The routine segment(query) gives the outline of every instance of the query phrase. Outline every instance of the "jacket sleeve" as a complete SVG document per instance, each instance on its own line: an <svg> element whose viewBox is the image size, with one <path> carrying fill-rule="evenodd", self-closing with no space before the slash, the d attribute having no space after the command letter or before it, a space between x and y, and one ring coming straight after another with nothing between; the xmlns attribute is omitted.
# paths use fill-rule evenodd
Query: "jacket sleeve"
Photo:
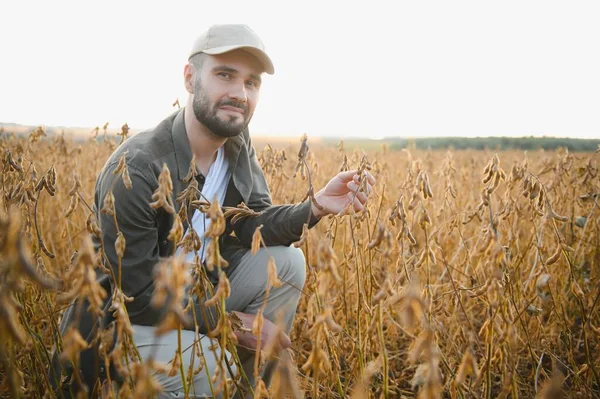
<svg viewBox="0 0 600 399"><path fill-rule="evenodd" d="M129 171L132 184L131 191L126 188L120 175L113 175L116 164L108 167L103 171L96 204L98 211L102 208L105 197L111 190L115 199L114 204L118 228L122 232L126 242L124 255L121 261L121 287L125 295L134 297L133 302L125 304L132 324L149 325L158 325L164 312L160 309L155 309L151 304L154 288L153 272L154 268L162 259L159 255L159 245L157 219L157 213L165 211L154 209L150 206L154 190L153 186L142 172L129 165ZM117 229L112 215L97 212L106 256L117 280L119 279L119 268L115 245L117 237ZM218 320L214 315L214 309L204 309L203 305L205 298L199 300L195 298L196 311L197 315L209 313L214 316L210 320ZM199 317L198 324L202 333L206 333L207 327L215 327L206 325L203 318ZM159 185L156 181L154 186Z"/></svg>
<svg viewBox="0 0 600 399"><path fill-rule="evenodd" d="M255 229L262 224L261 234L267 246L283 245L288 246L300 239L302 232L303 224L308 223L309 228L313 227L319 220L312 214L310 200L297 204L273 205L266 179L257 158L254 148L249 138L248 149L253 186L247 206L255 211L260 212L259 216L243 218L233 226L236 236L244 246L250 247Z"/></svg>

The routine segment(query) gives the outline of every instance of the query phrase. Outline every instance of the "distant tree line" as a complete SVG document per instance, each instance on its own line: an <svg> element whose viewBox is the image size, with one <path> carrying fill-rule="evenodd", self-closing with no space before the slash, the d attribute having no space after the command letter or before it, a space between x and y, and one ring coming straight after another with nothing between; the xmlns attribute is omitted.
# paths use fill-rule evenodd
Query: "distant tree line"
<svg viewBox="0 0 600 399"><path fill-rule="evenodd" d="M345 139L344 143L351 146L357 145L369 147L378 146L382 144L387 145L390 150L397 150L405 148L432 149L453 149L457 150L466 149L474 149L481 150L485 149L494 150L506 150L510 149L527 150L536 150L540 149L551 150L559 148L567 148L571 151L596 151L599 147L600 143L600 139L582 139L547 137L536 137L530 136L528 137L440 137L416 138L388 138L376 141L364 139ZM339 139L326 139L326 143L339 143Z"/></svg>

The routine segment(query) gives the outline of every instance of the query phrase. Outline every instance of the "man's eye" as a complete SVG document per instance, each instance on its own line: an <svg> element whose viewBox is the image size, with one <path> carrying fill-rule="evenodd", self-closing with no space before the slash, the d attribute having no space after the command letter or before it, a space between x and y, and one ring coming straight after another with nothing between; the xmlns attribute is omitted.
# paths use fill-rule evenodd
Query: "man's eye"
<svg viewBox="0 0 600 399"><path fill-rule="evenodd" d="M228 73L224 72L220 72L218 75L226 79L230 79L231 77L232 76Z"/></svg>

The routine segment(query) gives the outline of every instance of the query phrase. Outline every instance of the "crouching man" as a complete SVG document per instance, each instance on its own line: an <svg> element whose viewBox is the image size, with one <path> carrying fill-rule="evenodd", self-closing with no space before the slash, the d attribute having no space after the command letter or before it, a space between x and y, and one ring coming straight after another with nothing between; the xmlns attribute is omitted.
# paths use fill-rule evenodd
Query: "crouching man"
<svg viewBox="0 0 600 399"><path fill-rule="evenodd" d="M193 228L203 242L199 250L186 253L176 248L168 237L181 204L176 200L195 178L199 197L229 207L235 207L242 202L259 214L242 218L234 223L229 220L219 242L220 252L229 265L224 269L230 284L230 294L226 301L226 310L237 315L246 329L251 330L258 310L263 309L264 320L261 333L261 348L278 338L281 348L290 347L289 335L305 280L305 261L302 251L289 245L299 240L305 223L311 228L325 215L339 213L349 205L359 212L364 206L375 179L367 173L367 192L358 190L359 178L355 171L338 173L314 196L320 207L309 200L299 204L274 205L247 129L258 102L263 73L274 74L274 68L261 39L246 25L214 25L195 40L183 73L184 83L188 96L185 106L165 119L153 129L137 134L120 145L107 161L96 182L95 209L101 234L93 239L96 250L103 246L109 265L124 294L134 298L126 306L133 331L133 340L143 361L151 358L164 364L171 361L179 344L184 349L194 345L197 336L193 330L171 331L156 338L155 331L161 315L151 303L155 290L153 271L161 259L179 253L191 266L197 256L205 265L207 244L204 234L212 222L203 212L191 210L183 225L185 230ZM201 339L207 370L194 375L189 391L192 397L212 397L208 375L214 375L218 363L210 348L212 340L204 335ZM254 385L254 350L258 349L256 337L248 331L235 331L239 345L238 355L246 375ZM99 322L84 311L79 313L73 305L65 314L61 325L63 331L75 323L84 338L91 339ZM163 207L152 207L164 164L171 173L173 209L169 212ZM194 314L202 335L214 329L215 308L204 304L207 298L194 298ZM161 395L168 398L182 398L185 390L178 372L173 378L164 373L155 376L162 389ZM108 373L92 354L82 354L80 368L84 376L101 376ZM269 257L274 257L278 277L284 284L265 295L269 278L267 265ZM131 182L131 190L115 172L124 153ZM250 251L253 234L259 225L265 246L253 256ZM119 231L127 242L121 261L114 245ZM261 373L262 380L268 385L275 364L267 362ZM114 196L114 216L100 211L106 205L106 196ZM108 293L112 292L111 277L99 273L99 281ZM183 352L182 362L186 375L194 350ZM283 316L283 333L275 324L279 313ZM215 286L219 283L216 273L206 272ZM105 323L111 318L107 302L106 311Z"/></svg>

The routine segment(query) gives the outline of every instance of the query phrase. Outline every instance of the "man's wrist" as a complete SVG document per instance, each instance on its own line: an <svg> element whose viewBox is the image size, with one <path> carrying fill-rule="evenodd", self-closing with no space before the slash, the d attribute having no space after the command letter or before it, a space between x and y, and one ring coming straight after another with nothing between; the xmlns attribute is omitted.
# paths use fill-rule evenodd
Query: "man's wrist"
<svg viewBox="0 0 600 399"><path fill-rule="evenodd" d="M320 220L324 215L325 217L325 213L324 209L322 210L318 209L316 205L315 206L315 202L309 199L309 200L311 204L311 212L312 216L318 220Z"/></svg>

